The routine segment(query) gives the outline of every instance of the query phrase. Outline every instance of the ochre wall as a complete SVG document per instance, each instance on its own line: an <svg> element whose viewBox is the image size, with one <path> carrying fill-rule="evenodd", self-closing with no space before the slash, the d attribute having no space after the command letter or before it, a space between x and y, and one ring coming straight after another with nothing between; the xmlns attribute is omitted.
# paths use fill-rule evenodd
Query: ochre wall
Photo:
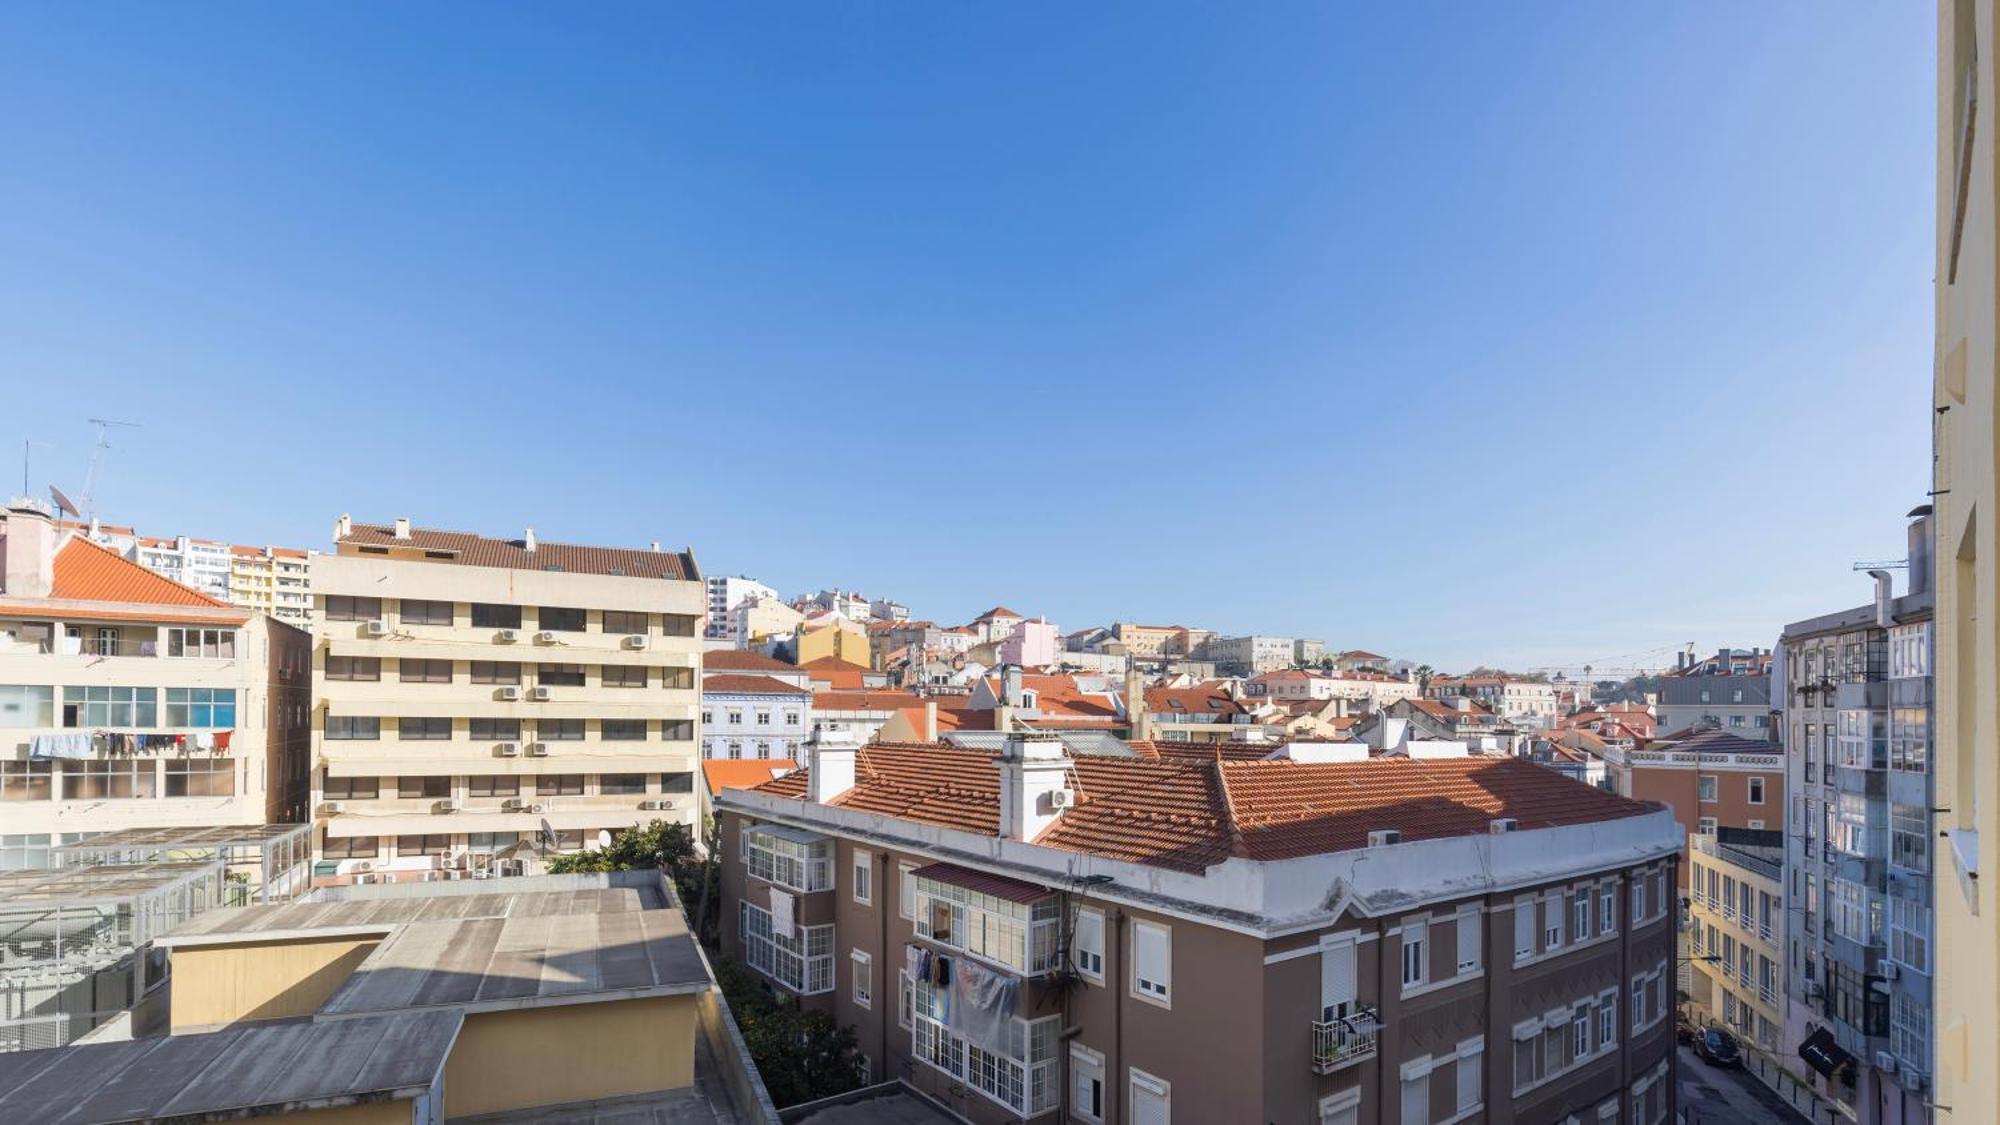
<svg viewBox="0 0 2000 1125"><path fill-rule="evenodd" d="M692 995L470 1013L446 1065L446 1116L454 1117L691 1087L698 1004Z"/></svg>
<svg viewBox="0 0 2000 1125"><path fill-rule="evenodd" d="M244 1021L304 1016L315 1012L349 976L379 941L379 937L346 935L338 937L235 943L174 949L171 953L173 979L171 1009L172 1032Z"/></svg>
<svg viewBox="0 0 2000 1125"><path fill-rule="evenodd" d="M312 1110L280 1115L288 1120L308 1122L312 1125L413 1125L415 1102L409 1099L364 1103L326 1109Z"/></svg>

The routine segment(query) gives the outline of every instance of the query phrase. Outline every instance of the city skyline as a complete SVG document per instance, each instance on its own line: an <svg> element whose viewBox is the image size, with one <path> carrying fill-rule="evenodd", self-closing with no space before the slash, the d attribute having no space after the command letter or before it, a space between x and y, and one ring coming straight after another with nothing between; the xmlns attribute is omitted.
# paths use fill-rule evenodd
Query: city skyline
<svg viewBox="0 0 2000 1125"><path fill-rule="evenodd" d="M818 15L692 29L631 9L555 29L497 14L465 41L460 9L411 18L290 16L253 25L195 13L16 11L0 18L0 96L44 111L0 119L15 176L0 177L0 383L16 388L0 451L36 439L33 489L82 483L94 417L139 419L100 467L99 514L145 531L323 548L337 515L592 543L692 545L708 573L746 573L789 592L840 583L961 621L997 602L1074 627L1120 619L1314 636L1451 667L1567 665L1683 644L1769 646L1785 622L1871 595L1848 561L1899 556L1898 516L1924 500L1928 409L1914 363L1930 340L1932 33L1889 12L1475 14L1453 21L1289 11L1163 14L1136 37L1130 12L985 22L975 14Z"/></svg>

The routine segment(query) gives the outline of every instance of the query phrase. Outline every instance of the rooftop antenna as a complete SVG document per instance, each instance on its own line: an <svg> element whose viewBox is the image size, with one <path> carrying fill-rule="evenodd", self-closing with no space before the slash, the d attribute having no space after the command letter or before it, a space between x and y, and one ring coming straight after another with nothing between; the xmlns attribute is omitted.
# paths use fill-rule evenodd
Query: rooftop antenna
<svg viewBox="0 0 2000 1125"><path fill-rule="evenodd" d="M88 519L95 519L95 489L96 477L103 453L112 447L108 439L108 430L112 427L138 428L140 423L97 418L90 418L89 423L96 427L97 434L87 473L83 491L83 503Z"/></svg>
<svg viewBox="0 0 2000 1125"><path fill-rule="evenodd" d="M31 455L33 447L53 448L52 443L33 440L25 440L23 444L23 486L21 495L26 497L31 495L30 486L31 473L30 468Z"/></svg>

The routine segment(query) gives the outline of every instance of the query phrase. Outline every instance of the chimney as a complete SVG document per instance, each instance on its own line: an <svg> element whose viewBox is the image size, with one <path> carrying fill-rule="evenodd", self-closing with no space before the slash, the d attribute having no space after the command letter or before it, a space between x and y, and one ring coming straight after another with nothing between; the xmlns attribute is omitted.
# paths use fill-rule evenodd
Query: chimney
<svg viewBox="0 0 2000 1125"><path fill-rule="evenodd" d="M15 597L34 598L47 597L53 586L53 565L59 533L53 518L22 500L18 506L9 508L0 524L0 584L0 592Z"/></svg>
<svg viewBox="0 0 2000 1125"><path fill-rule="evenodd" d="M937 704L934 699L926 699L924 707L924 722L922 735L925 742L936 742L938 738L938 713Z"/></svg>
<svg viewBox="0 0 2000 1125"><path fill-rule="evenodd" d="M343 514L335 523L333 536L335 540L343 539L352 533L352 520L350 514Z"/></svg>
<svg viewBox="0 0 2000 1125"><path fill-rule="evenodd" d="M101 536L101 525L99 519L93 515L89 522L88 534L91 541L95 541Z"/></svg>
<svg viewBox="0 0 2000 1125"><path fill-rule="evenodd" d="M1144 681L1141 672L1135 667L1128 664L1125 675L1124 700L1126 715L1130 729L1130 736L1133 740L1148 741L1152 739L1152 724L1144 697Z"/></svg>
<svg viewBox="0 0 2000 1125"><path fill-rule="evenodd" d="M411 526L408 517L397 517L394 522L394 538L401 540L407 540L411 538Z"/></svg>
<svg viewBox="0 0 2000 1125"><path fill-rule="evenodd" d="M525 551L532 552L536 551L537 547L535 532L533 528L529 527L525 531L523 539L523 545Z"/></svg>
<svg viewBox="0 0 2000 1125"><path fill-rule="evenodd" d="M1930 592L1933 573L1932 555L1933 513L1931 505L1924 505L1909 513L1912 520L1908 528L1907 573L1907 592L1910 596Z"/></svg>
<svg viewBox="0 0 2000 1125"><path fill-rule="evenodd" d="M1072 763L1059 739L1051 734L1038 732L1010 736L998 761L1000 773L1000 836L1022 842L1036 839L1045 829L1059 819L1073 797L1066 785Z"/></svg>
<svg viewBox="0 0 2000 1125"><path fill-rule="evenodd" d="M1470 712L1472 708L1472 701L1469 696L1461 695L1455 698L1454 703L1455 709L1460 712Z"/></svg>
<svg viewBox="0 0 2000 1125"><path fill-rule="evenodd" d="M1893 577L1887 570L1869 570L1869 575L1876 581L1875 618L1877 626L1885 629L1893 625Z"/></svg>
<svg viewBox="0 0 2000 1125"><path fill-rule="evenodd" d="M650 551L653 553L661 553L661 546L659 540L654 540L650 542Z"/></svg>
<svg viewBox="0 0 2000 1125"><path fill-rule="evenodd" d="M856 761L859 745L853 730L845 723L825 723L817 726L807 744L806 756L809 773L809 801L824 804L852 789L856 778Z"/></svg>

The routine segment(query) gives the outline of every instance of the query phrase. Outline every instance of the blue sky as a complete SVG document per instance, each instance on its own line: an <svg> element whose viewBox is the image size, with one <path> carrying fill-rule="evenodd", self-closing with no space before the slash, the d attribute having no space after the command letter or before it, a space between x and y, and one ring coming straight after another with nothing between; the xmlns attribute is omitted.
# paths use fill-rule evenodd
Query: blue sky
<svg viewBox="0 0 2000 1125"><path fill-rule="evenodd" d="M1903 515L1927 489L1935 23L1907 5L1152 5L424 6L46 4L0 8L0 465L36 438L35 483L82 484L95 416L134 419L101 471L99 514L146 530L322 547L336 515L611 543L692 543L708 571L747 572L790 592L841 583L957 621L999 602L1073 627L1120 618L1308 635L1451 666L1598 663L1671 645L1768 644L1784 622L1867 600L1851 560L1901 555Z"/></svg>

